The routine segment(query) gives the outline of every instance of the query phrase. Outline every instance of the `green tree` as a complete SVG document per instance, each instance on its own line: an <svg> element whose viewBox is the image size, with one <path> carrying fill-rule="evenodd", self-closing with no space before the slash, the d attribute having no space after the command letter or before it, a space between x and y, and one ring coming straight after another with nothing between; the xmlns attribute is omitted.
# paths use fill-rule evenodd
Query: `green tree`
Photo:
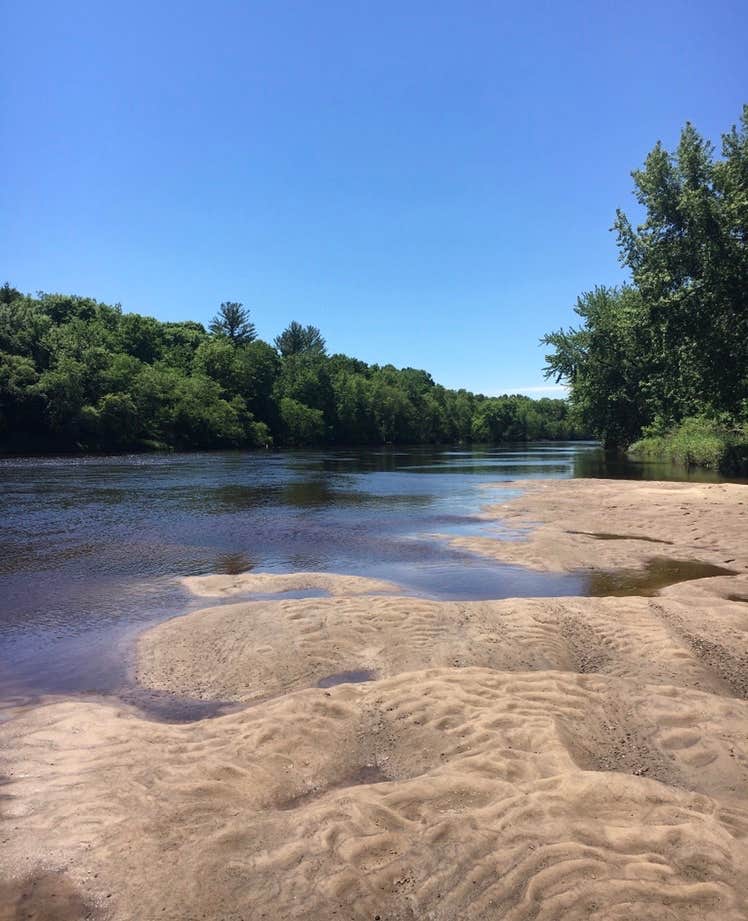
<svg viewBox="0 0 748 921"><path fill-rule="evenodd" d="M256 339L242 305L226 304L212 335L198 322L165 323L84 297L59 294L24 295L8 284L0 287L0 450L122 450L164 448L252 447L278 445L465 442L471 439L473 416L482 413L481 437L533 437L539 433L559 430L555 410L520 397L505 398L506 424L490 424L489 401L466 391L452 391L436 385L428 373L419 369L372 366L343 354L328 357L318 328L292 323L279 349Z"/></svg>
<svg viewBox="0 0 748 921"><path fill-rule="evenodd" d="M293 320L286 329L274 339L274 344L282 356L286 357L303 354L318 356L323 356L326 352L326 344L319 329L315 326L309 325L305 327Z"/></svg>
<svg viewBox="0 0 748 921"><path fill-rule="evenodd" d="M631 272L632 283L620 289L598 287L580 297L575 311L584 319L581 327L555 331L541 340L552 349L547 356L547 375L571 384L571 404L579 418L611 446L627 446L645 430L662 433L690 417L704 416L721 420L722 425L741 427L748 409L748 106L744 107L741 124L722 137L722 160L715 159L713 146L689 124L683 129L677 149L670 154L659 142L633 176L637 201L644 211L644 220L635 227L620 209L615 222L621 261Z"/></svg>
<svg viewBox="0 0 748 921"><path fill-rule="evenodd" d="M578 298L575 311L583 320L582 326L550 333L541 342L553 350L546 355L546 376L571 384L571 404L589 427L610 447L629 444L636 438L652 416L652 385L650 378L654 362L651 346L651 336L639 293L633 287L613 288L598 287Z"/></svg>
<svg viewBox="0 0 748 921"><path fill-rule="evenodd" d="M127 448L137 443L140 432L140 421L136 404L131 395L126 393L108 393L101 398L96 408L96 412L101 439L102 446L115 446L121 448Z"/></svg>
<svg viewBox="0 0 748 921"><path fill-rule="evenodd" d="M240 302L223 302L218 312L210 323L210 331L215 335L228 337L236 345L251 342L256 338L256 332L254 324L249 320L249 312Z"/></svg>
<svg viewBox="0 0 748 921"><path fill-rule="evenodd" d="M180 369L183 373L189 373L192 366L195 353L202 342L206 340L208 334L202 324L192 321L184 321L182 322L169 322L162 324L162 331L164 346L161 360L169 366Z"/></svg>
<svg viewBox="0 0 748 921"><path fill-rule="evenodd" d="M85 384L87 373L85 365L71 357L63 356L56 363L54 368L46 370L41 374L37 383L33 385L32 391L44 401L46 415L51 431L65 442L74 443L77 438L80 413L85 401Z"/></svg>
<svg viewBox="0 0 748 921"><path fill-rule="evenodd" d="M325 432L324 418L322 412L288 397L283 397L280 402L280 414L286 443L292 445L302 445L315 444L324 440Z"/></svg>
<svg viewBox="0 0 748 921"><path fill-rule="evenodd" d="M196 350L193 365L194 371L212 378L220 384L226 397L241 396L254 416L275 427L277 423L277 412L273 396L274 385L279 373L279 359L274 349L266 343L258 340L236 347L225 337L212 339L205 339Z"/></svg>
<svg viewBox="0 0 748 921"><path fill-rule="evenodd" d="M326 361L323 356L303 352L290 355L282 359L280 372L276 382L275 393L278 400L288 397L313 408L319 409L330 421L334 414L335 399Z"/></svg>
<svg viewBox="0 0 748 921"><path fill-rule="evenodd" d="M380 442L386 443L398 443L402 444L415 443L416 415L415 409L405 393L387 381L386 375L378 374L373 379L371 394L371 410Z"/></svg>
<svg viewBox="0 0 748 921"><path fill-rule="evenodd" d="M339 370L333 379L333 387L335 403L334 441L344 444L369 444L377 441L377 433L371 409L371 387L366 377L360 373L350 373L345 370Z"/></svg>
<svg viewBox="0 0 748 921"><path fill-rule="evenodd" d="M0 288L0 304L4 304L6 305L14 302L14 301L22 299L23 296L21 292L10 285L9 282L5 282Z"/></svg>
<svg viewBox="0 0 748 921"><path fill-rule="evenodd" d="M477 442L492 443L498 443L504 441L511 440L510 429L515 419L512 405L506 397L486 399L479 404L476 410L472 426L472 436Z"/></svg>
<svg viewBox="0 0 748 921"><path fill-rule="evenodd" d="M3 289L3 298L0 302L0 349L6 352L31 358L38 368L45 368L48 362L50 350L48 346L47 336L53 327L53 322L37 300L22 295L14 296L15 290L6 285Z"/></svg>
<svg viewBox="0 0 748 921"><path fill-rule="evenodd" d="M683 129L676 152L668 153L659 142L648 156L642 169L633 172L636 199L646 212L645 220L635 228L621 210L615 222L622 263L629 268L646 310L646 322L653 333L651 343L653 363L648 384L658 417L671 423L705 409L737 416L748 392L748 106L744 107L740 126L722 137L722 161L714 161L714 148L689 124Z"/></svg>
<svg viewBox="0 0 748 921"><path fill-rule="evenodd" d="M161 357L164 345L163 325L153 318L130 313L122 315L118 330L119 346L122 352L126 353L145 362L152 362Z"/></svg>
<svg viewBox="0 0 748 921"><path fill-rule="evenodd" d="M35 391L38 375L34 362L28 357L0 352L0 438L14 437L23 446L24 437L18 438L20 433L37 435L43 432L44 424L43 414L46 406L46 400Z"/></svg>

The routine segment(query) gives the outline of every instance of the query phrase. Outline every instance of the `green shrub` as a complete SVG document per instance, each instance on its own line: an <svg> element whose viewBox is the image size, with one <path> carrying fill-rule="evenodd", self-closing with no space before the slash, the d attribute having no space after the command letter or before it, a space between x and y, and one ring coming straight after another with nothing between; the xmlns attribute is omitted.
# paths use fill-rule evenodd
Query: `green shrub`
<svg viewBox="0 0 748 921"><path fill-rule="evenodd" d="M644 430L644 436L629 447L629 453L636 458L671 461L688 467L695 466L735 473L748 473L748 425L734 427L704 416L685 418L678 426L664 432L658 423Z"/></svg>

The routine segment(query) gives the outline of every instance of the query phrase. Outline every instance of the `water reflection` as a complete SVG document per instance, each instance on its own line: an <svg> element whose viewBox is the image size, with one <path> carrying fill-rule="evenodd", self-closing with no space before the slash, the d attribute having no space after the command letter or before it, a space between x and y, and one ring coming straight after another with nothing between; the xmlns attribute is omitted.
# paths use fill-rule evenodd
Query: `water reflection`
<svg viewBox="0 0 748 921"><path fill-rule="evenodd" d="M709 483L726 481L724 477L716 471L699 468L689 468L667 461L635 460L619 453L598 448L593 450L579 452L574 458L573 475L579 478L599 477L604 478L620 478L642 480L688 481ZM732 480L736 482L747 482L744 480Z"/></svg>
<svg viewBox="0 0 748 921"><path fill-rule="evenodd" d="M593 573L588 576L585 594L596 596L654 596L662 589L680 582L723 575L735 575L736 571L705 562L689 560L676 560L665 558L651 558L642 569Z"/></svg>
<svg viewBox="0 0 748 921"><path fill-rule="evenodd" d="M333 687L341 684L370 682L375 679L376 675L372 670L364 669L358 669L336 673L322 678L317 683L317 687L323 689Z"/></svg>
<svg viewBox="0 0 748 921"><path fill-rule="evenodd" d="M220 553L216 560L215 571L220 574L235 575L250 571L255 567L248 554L241 552Z"/></svg>

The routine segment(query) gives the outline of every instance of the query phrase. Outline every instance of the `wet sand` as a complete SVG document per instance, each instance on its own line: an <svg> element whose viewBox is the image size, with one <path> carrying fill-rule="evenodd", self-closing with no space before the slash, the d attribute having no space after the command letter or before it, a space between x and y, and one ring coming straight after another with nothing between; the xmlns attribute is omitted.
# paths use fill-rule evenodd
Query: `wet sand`
<svg viewBox="0 0 748 921"><path fill-rule="evenodd" d="M460 537L459 544L497 559L558 571L585 571L598 579L616 579L621 596L442 602L396 595L391 585L317 574L253 583L253 574L191 580L192 591L215 599L253 591L325 590L327 596L225 603L160 624L141 636L138 647L137 681L154 691L245 704L239 712L183 726L149 721L123 707L79 700L55 701L23 712L0 726L1 919L331 919L559 921L563 919L735 919L748 918L748 486L574 480L531 484L524 494L486 510L528 531L520 543ZM726 568L730 573L655 588L641 581L653 558Z"/></svg>

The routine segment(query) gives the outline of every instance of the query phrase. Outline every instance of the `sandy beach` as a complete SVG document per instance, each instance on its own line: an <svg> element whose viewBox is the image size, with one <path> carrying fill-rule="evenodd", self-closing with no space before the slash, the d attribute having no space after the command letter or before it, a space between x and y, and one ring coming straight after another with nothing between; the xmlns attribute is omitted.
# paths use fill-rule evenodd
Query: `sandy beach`
<svg viewBox="0 0 748 921"><path fill-rule="evenodd" d="M458 546L494 559L540 570L587 573L591 596L448 602L403 596L392 583L324 573L192 577L184 583L206 608L157 625L138 639L135 678L141 687L193 698L241 703L235 713L182 725L154 722L126 705L79 699L43 701L0 724L0 921L102 919L374 921L629 921L744 921L748 916L748 486L583 479L504 483L522 495L508 499L499 487L486 490L485 518L503 520L521 539L451 538ZM245 601L241 595L307 591L316 596Z"/></svg>

